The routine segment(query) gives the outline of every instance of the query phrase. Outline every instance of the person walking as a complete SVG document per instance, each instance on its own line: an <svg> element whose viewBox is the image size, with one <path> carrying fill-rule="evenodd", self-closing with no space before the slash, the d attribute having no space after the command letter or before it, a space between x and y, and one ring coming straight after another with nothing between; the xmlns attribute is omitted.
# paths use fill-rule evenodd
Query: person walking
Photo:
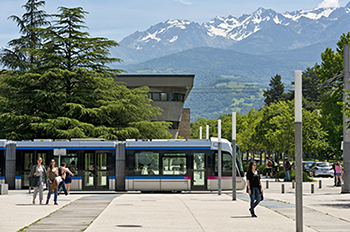
<svg viewBox="0 0 350 232"><path fill-rule="evenodd" d="M48 204L52 193L54 193L54 204L57 205L58 205L57 201L58 191L58 183L56 179L56 178L58 175L58 169L59 168L55 167L55 161L56 160L52 159L49 167L47 170L47 176L49 183L49 192L48 192L46 204Z"/></svg>
<svg viewBox="0 0 350 232"><path fill-rule="evenodd" d="M337 161L335 168L335 175L337 179L336 184L337 182L337 186L341 186L342 182L342 167L339 161Z"/></svg>
<svg viewBox="0 0 350 232"><path fill-rule="evenodd" d="M338 159L335 159L335 161L332 166L334 171L334 186L337 186L338 183L337 182L336 169L336 165L338 161Z"/></svg>
<svg viewBox="0 0 350 232"><path fill-rule="evenodd" d="M255 208L259 203L261 199L261 195L263 192L262 186L260 178L260 173L258 169L257 170L257 166L256 162L251 162L249 165L247 173L247 183L248 193L250 197L250 206L249 210L251 214L252 217L258 217L255 213Z"/></svg>
<svg viewBox="0 0 350 232"><path fill-rule="evenodd" d="M65 184L66 190L67 188L67 192L69 195L70 188L70 184L72 183L71 175L70 173L74 174L72 176L74 176L75 171L76 173L76 169L75 162L73 159L72 161L68 168L70 171L71 172L66 172Z"/></svg>
<svg viewBox="0 0 350 232"><path fill-rule="evenodd" d="M279 165L279 161L278 159L275 163L274 161L274 166L275 176L275 180L276 182L280 182L279 177L279 169L280 163Z"/></svg>
<svg viewBox="0 0 350 232"><path fill-rule="evenodd" d="M47 177L45 171L46 170L44 165L42 165L42 158L40 157L38 157L36 165L32 165L30 175L28 176L35 177L39 177L39 185L35 187L34 186L33 200L33 204L35 204L35 200L38 193L39 191L39 195L40 205L42 205L44 185L44 183L47 183Z"/></svg>
<svg viewBox="0 0 350 232"><path fill-rule="evenodd" d="M290 175L291 165L288 159L286 157L285 162L285 167L284 165L285 173L285 181L290 181Z"/></svg>
<svg viewBox="0 0 350 232"><path fill-rule="evenodd" d="M272 159L273 158L269 157L266 164L266 177L267 179L270 174L271 179L273 175L272 171L273 165Z"/></svg>
<svg viewBox="0 0 350 232"><path fill-rule="evenodd" d="M69 175L74 176L74 174L67 168L66 167L66 163L63 162L61 165L61 167L59 169L59 175L61 176L62 180L59 184L58 189L58 195L60 192L61 188L62 188L66 196L67 194L68 196L67 188L66 190L65 184L66 174L71 174Z"/></svg>

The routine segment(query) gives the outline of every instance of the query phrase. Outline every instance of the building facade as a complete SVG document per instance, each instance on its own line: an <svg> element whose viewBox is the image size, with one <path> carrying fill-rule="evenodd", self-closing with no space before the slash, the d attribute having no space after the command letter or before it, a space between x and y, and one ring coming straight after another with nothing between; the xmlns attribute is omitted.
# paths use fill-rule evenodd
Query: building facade
<svg viewBox="0 0 350 232"><path fill-rule="evenodd" d="M162 114L157 116L157 120L162 121L172 122L172 128L168 131L172 134L172 138L178 138L180 125L183 112L184 103L188 96L193 86L194 79L195 75L193 74L122 74L117 76L116 81L124 83L127 87L131 89L143 86L148 86L150 90L148 97L153 100L151 105L160 107L162 110ZM184 128L190 125L187 123L181 127L185 131L191 128ZM180 132L180 136L182 134L187 135L183 138L189 139L188 134ZM187 115L188 118L188 110Z"/></svg>

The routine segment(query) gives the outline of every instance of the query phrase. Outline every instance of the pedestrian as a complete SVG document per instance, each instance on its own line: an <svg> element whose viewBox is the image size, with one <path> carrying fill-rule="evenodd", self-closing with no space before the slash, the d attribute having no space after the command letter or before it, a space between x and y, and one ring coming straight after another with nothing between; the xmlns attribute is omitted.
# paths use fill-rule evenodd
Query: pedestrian
<svg viewBox="0 0 350 232"><path fill-rule="evenodd" d="M336 164L335 175L337 179L336 184L337 182L337 186L341 186L342 182L341 178L342 176L342 167L339 161L338 160Z"/></svg>
<svg viewBox="0 0 350 232"><path fill-rule="evenodd" d="M39 177L39 185L35 187L34 186L33 200L33 204L35 204L35 200L38 193L39 191L39 195L40 205L42 205L44 185L47 181L47 177L45 171L46 170L44 165L42 165L42 158L40 157L38 157L36 165L32 165L30 175L28 176L35 177Z"/></svg>
<svg viewBox="0 0 350 232"><path fill-rule="evenodd" d="M69 172L66 173L65 186L67 190L68 195L70 190L70 185L72 182L71 175ZM74 174L76 171L75 161L73 159L72 161L68 168L72 174ZM75 175L72 175L73 176Z"/></svg>
<svg viewBox="0 0 350 232"><path fill-rule="evenodd" d="M290 181L290 175L291 165L288 159L286 157L285 162L285 167L284 165L285 173L285 181Z"/></svg>
<svg viewBox="0 0 350 232"><path fill-rule="evenodd" d="M279 177L279 165L280 167L279 161L275 162L274 161L274 166L275 176L275 180L276 182L280 182Z"/></svg>
<svg viewBox="0 0 350 232"><path fill-rule="evenodd" d="M49 167L47 170L47 176L49 183L49 192L48 192L46 204L48 204L52 193L54 193L54 204L57 205L58 205L57 201L58 191L58 183L56 179L57 176L58 178L58 169L59 168L55 167L55 161L56 160L52 159Z"/></svg>
<svg viewBox="0 0 350 232"><path fill-rule="evenodd" d="M59 176L61 176L62 180L59 184L58 189L58 195L60 192L61 188L62 188L66 196L67 194L68 196L68 192L65 186L66 174L68 174L72 176L74 176L74 174L67 168L66 167L66 163L63 162L61 165L61 167L59 169Z"/></svg>
<svg viewBox="0 0 350 232"><path fill-rule="evenodd" d="M252 161L249 165L247 173L247 187L248 193L250 197L250 206L249 210L251 214L252 217L257 217L254 210L255 208L259 203L261 199L261 195L263 192L262 186L260 178L260 173L258 169L257 168L257 163Z"/></svg>
<svg viewBox="0 0 350 232"><path fill-rule="evenodd" d="M266 177L267 179L270 174L271 177L271 179L273 175L272 170L273 166L273 162L271 157L269 157L266 165Z"/></svg>
<svg viewBox="0 0 350 232"><path fill-rule="evenodd" d="M337 181L336 170L336 165L338 161L338 159L335 159L335 161L332 166L333 166L334 174L334 186L337 186L338 185Z"/></svg>

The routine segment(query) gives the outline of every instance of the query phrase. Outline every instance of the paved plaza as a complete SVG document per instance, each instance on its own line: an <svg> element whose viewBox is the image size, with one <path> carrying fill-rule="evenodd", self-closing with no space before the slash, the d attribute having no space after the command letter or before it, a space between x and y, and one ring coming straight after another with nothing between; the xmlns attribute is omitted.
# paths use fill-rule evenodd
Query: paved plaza
<svg viewBox="0 0 350 232"><path fill-rule="evenodd" d="M0 195L0 231L84 231L92 232L97 231L168 231L249 231L254 230L271 232L272 231L295 231L296 226L295 219L295 190L290 182L276 182L272 179L262 179L265 199L256 209L257 218L250 217L248 195L243 192L238 192L236 201L232 201L231 191L224 191L220 196L215 192L161 193L152 193L124 192L120 193L74 192L67 196L59 195L58 206L53 205L52 198L49 205L32 205L32 194L28 194L28 190L10 190L8 195ZM350 194L340 194L340 187L333 187L333 178L316 178L322 181L322 189L317 182L303 184L303 219L305 232L314 231L326 232L335 231L350 231ZM311 184L314 184L314 194L311 193ZM270 187L266 190L266 181ZM285 193L281 193L283 184Z"/></svg>

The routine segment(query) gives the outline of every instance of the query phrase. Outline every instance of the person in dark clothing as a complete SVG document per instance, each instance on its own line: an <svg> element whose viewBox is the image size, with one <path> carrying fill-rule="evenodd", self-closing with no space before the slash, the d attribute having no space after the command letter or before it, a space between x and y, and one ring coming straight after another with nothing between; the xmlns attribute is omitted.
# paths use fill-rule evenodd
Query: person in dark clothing
<svg viewBox="0 0 350 232"><path fill-rule="evenodd" d="M250 197L250 207L249 211L250 211L252 217L258 217L255 213L254 209L259 203L261 199L261 195L263 192L262 185L261 183L259 169L258 171L256 162L251 162L249 165L247 173L247 185L248 193Z"/></svg>

